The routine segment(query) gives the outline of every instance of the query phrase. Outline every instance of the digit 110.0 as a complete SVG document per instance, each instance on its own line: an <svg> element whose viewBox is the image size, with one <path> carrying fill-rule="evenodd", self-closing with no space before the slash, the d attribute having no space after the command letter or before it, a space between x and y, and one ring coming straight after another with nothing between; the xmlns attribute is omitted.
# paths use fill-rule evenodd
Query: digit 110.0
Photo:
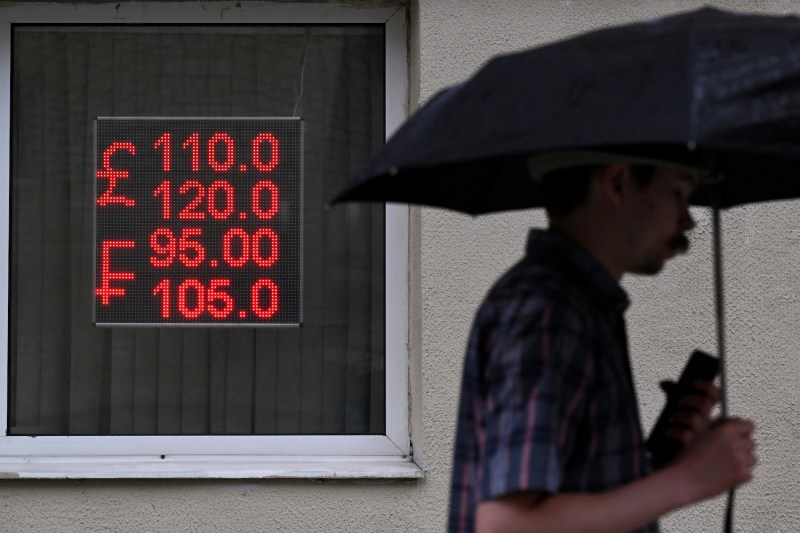
<svg viewBox="0 0 800 533"><path fill-rule="evenodd" d="M196 319L207 312L213 319L222 320L227 318L234 312L235 302L228 290L230 286L230 279L221 278L209 280L208 287L196 279L190 278L182 281L177 288L177 294L173 294L172 280L164 279L153 288L153 295L161 298L161 315L163 319L171 319L172 305L172 299L176 296L178 312L187 319ZM279 306L278 286L271 279L259 279L251 286L250 295L250 311L259 319L265 320L271 318L277 313ZM247 312L243 310L239 310L239 318L246 318Z"/></svg>
<svg viewBox="0 0 800 533"><path fill-rule="evenodd" d="M235 144L234 139L227 132L216 132L205 143L208 167L217 172L227 172L233 167L236 161ZM279 142L276 136L271 133L263 132L256 135L250 143L250 159L253 166L258 172L272 172L279 163ZM201 170L201 148L203 144L199 132L194 132L181 144L181 148L190 152L191 172L197 172ZM167 173L172 171L173 142L171 132L164 132L155 142L153 146L155 150L160 150L162 154L162 170Z"/></svg>

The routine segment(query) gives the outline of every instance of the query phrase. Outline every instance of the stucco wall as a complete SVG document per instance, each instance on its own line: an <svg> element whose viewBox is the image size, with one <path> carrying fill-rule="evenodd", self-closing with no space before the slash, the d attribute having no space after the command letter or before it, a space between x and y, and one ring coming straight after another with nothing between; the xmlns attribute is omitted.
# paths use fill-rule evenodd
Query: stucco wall
<svg viewBox="0 0 800 533"><path fill-rule="evenodd" d="M530 212L473 218L432 209L412 210L412 371L414 443L430 473L424 481L391 482L73 481L3 481L0 485L0 531L149 531L156 532L201 531L442 531L445 519L452 442L464 344L474 310L492 281L521 254L527 228L545 223L540 213ZM731 412L757 420L761 462L754 481L738 493L736 517L737 530L759 532L800 531L800 510L795 502L800 482L800 468L795 463L800 389L794 384L800 373L800 330L794 325L800 312L800 211L790 203L734 209L724 217L729 341ZM543 43L596 27L694 8L702 1L418 0L411 14L412 107L440 88L463 79L494 54ZM674 261L659 278L624 280L633 300L628 324L642 411L648 428L662 403L657 381L675 376L693 347L714 351L714 339L709 216L698 210L691 254ZM720 531L722 523L722 500L716 500L695 508L676 512L664 521L665 532ZM800 10L800 1L711 2L720 7L756 9L776 13Z"/></svg>
<svg viewBox="0 0 800 533"><path fill-rule="evenodd" d="M796 465L800 389L796 384L800 371L798 319L800 279L800 204L780 203L733 209L723 217L727 295L730 413L756 420L760 462L754 481L736 494L736 531L772 532L800 531L800 512L795 498L800 485L800 467ZM448 463L450 440L440 436L452 434L461 356L473 311L495 277L521 255L528 227L543 225L541 213L522 213L474 218L426 208L421 211L422 344L426 435L438 435L425 440L435 497L441 497L438 472ZM582 1L488 1L439 0L419 2L420 67L420 99L424 101L442 87L463 79L492 55L548 42L593 28L696 8L702 5L776 13L800 12L800 2ZM698 209L691 253L674 261L656 278L625 278L624 284L633 302L627 316L638 392L646 429L650 428L664 402L657 382L676 377L694 347L715 353L715 331L711 253L711 220L707 211ZM724 499L718 499L674 513L662 522L664 531L721 531Z"/></svg>

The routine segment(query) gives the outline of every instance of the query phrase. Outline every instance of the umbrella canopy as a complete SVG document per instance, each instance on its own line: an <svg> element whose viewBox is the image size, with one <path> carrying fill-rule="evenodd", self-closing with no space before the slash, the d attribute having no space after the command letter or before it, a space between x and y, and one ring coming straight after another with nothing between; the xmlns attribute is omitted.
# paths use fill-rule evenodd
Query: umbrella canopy
<svg viewBox="0 0 800 533"><path fill-rule="evenodd" d="M672 162L714 172L714 187L700 186L691 201L695 205L712 205L712 189L721 207L800 196L800 180L797 173L800 151L800 18L732 13L708 8L676 16L597 31L539 48L494 58L466 82L442 91L411 117L366 166L333 201L388 201L443 207L474 214L542 206L537 176L559 167L621 159Z"/></svg>

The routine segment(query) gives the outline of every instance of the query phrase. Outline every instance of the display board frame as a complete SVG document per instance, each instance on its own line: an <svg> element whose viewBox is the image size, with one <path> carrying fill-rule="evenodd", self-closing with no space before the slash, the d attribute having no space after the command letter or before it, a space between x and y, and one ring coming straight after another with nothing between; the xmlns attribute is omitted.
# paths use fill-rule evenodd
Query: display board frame
<svg viewBox="0 0 800 533"><path fill-rule="evenodd" d="M93 125L94 154L95 168L94 180L96 193L93 213L94 269L94 289L92 311L92 323L98 327L299 327L303 321L303 276L304 190L304 121L298 117L210 117L190 116L186 117L166 116L97 116ZM97 291L101 281L98 274L102 251L98 244L98 200L102 186L98 183L100 174L109 170L102 168L102 157L98 150L99 123L139 122L155 124L203 122L203 126L217 124L248 123L297 123L297 145L299 149L297 165L297 182L295 213L294 219L298 225L292 258L296 258L296 269L290 299L296 300L296 312L278 314L279 320L229 320L209 321L209 313L201 313L206 317L198 320L177 318L169 320L129 321L99 320ZM140 240L137 244L141 247L148 244Z"/></svg>

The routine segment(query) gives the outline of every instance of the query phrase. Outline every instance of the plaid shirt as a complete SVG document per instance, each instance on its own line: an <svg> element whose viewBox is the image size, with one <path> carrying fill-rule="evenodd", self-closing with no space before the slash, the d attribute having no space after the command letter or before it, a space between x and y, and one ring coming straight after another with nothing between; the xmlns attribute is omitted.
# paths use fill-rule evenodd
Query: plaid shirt
<svg viewBox="0 0 800 533"><path fill-rule="evenodd" d="M453 533L474 531L474 510L478 502L519 491L536 490L551 493L607 491L647 475L649 469L628 356L623 314L630 301L614 278L589 254L556 233L534 229L530 234L526 256L497 282L478 311L469 342L465 365L456 440L448 530ZM659 531L656 522L643 531Z"/></svg>

